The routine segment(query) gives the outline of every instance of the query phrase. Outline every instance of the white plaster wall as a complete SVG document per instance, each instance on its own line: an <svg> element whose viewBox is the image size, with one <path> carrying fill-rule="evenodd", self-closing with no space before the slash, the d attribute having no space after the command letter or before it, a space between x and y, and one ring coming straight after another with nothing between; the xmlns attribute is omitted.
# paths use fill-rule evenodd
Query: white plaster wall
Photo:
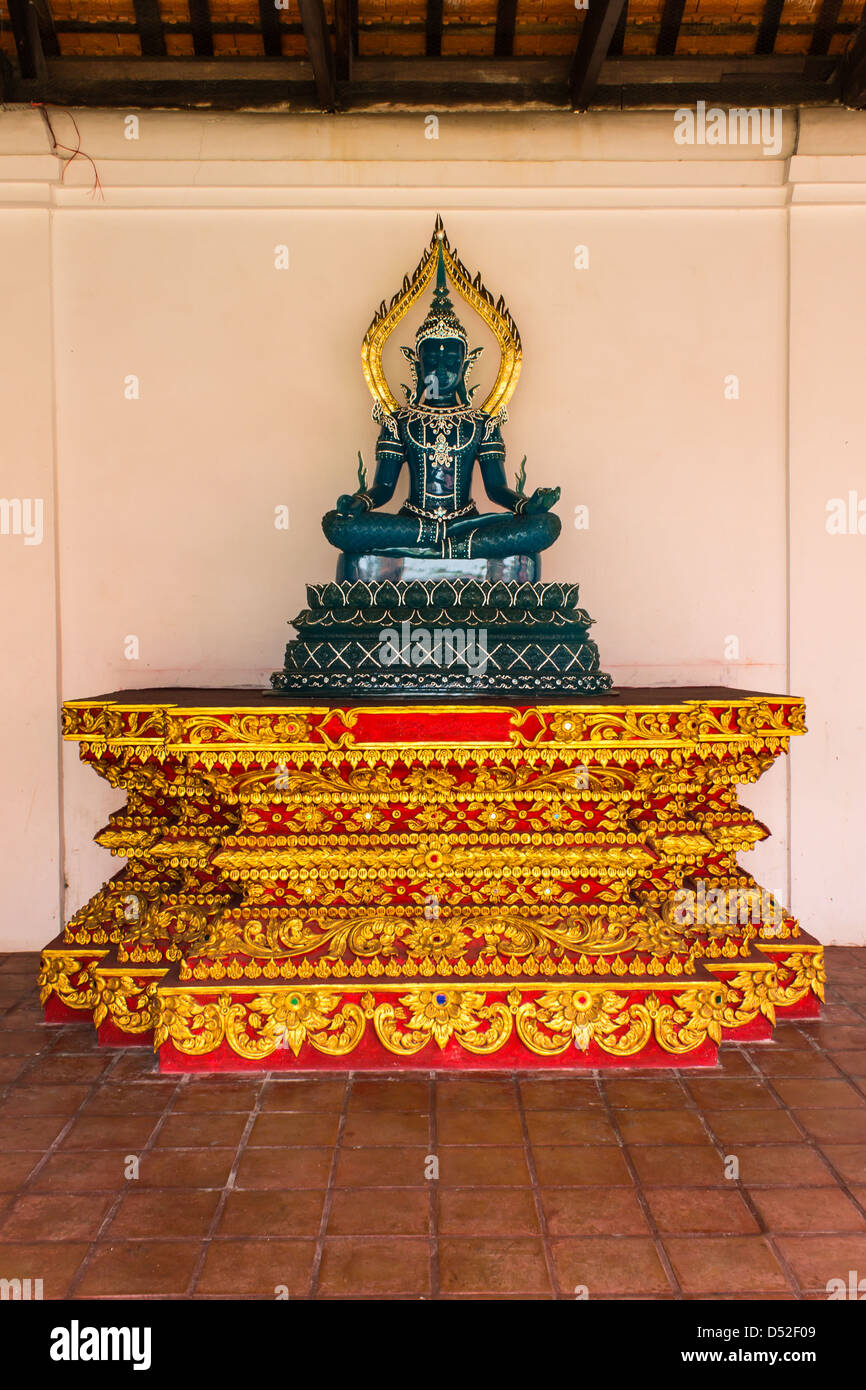
<svg viewBox="0 0 866 1390"><path fill-rule="evenodd" d="M75 113L106 193L91 199L92 168L77 159L61 184L36 113L0 113L0 246L27 217L42 230L24 239L43 314L35 319L13 257L4 256L34 347L5 344L7 410L22 420L17 488L51 487L51 405L56 400L59 605L53 606L54 552L48 541L39 549L42 588L19 568L14 577L39 640L6 669L3 730L14 729L41 691L29 748L12 736L22 766L55 764L56 646L64 699L147 685L261 685L281 662L288 620L302 606L304 581L330 577L335 559L317 520L355 480L357 448L371 460L375 435L359 361L360 341L376 306L417 262L439 210L465 263L506 299L522 331L525 361L506 436L514 466L526 452L529 484L562 484L563 537L547 558L546 577L579 578L605 664L621 684L718 684L783 691L806 693L814 736L794 744L794 903L806 927L828 941L864 939L854 902L854 859L840 842L858 808L855 677L858 656L831 622L819 662L813 659L815 614L863 592L862 537L826 548L820 534L787 554L815 488L823 508L826 445L818 421L831 401L853 477L863 362L851 292L866 205L866 119L836 112L802 117L794 160L795 121L787 116L782 151L674 146L671 113L442 119L438 142L425 141L421 117L327 119L141 113L138 141L124 139L124 112ZM63 749L67 914L117 866L90 839L119 797ZM0 945L39 946L51 934L27 887L59 850L55 772L50 817L25 848L15 839ZM749 862L762 881L788 896L788 775L779 765L746 798L774 833ZM0 808L0 824L15 835L24 794L18 787ZM0 563L29 564L31 556L0 537ZM290 531L274 529L274 507L291 503ZM5 650L22 653L29 639L14 623ZM838 888L830 897L824 884L829 846ZM274 269L276 245L289 246L290 270ZM825 282L823 268L838 235L842 252ZM589 270L574 269L575 246L589 247ZM576 505L589 507L589 530L574 529ZM789 434L788 352L796 387ZM725 399L725 377L739 377L739 399ZM139 377L140 399L125 399L127 376ZM139 659L124 656L129 636L139 638Z"/></svg>

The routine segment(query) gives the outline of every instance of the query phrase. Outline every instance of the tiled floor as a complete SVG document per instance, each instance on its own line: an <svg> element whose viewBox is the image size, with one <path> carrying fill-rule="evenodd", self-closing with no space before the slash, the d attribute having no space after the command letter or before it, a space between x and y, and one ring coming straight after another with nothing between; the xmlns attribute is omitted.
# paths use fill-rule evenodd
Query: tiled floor
<svg viewBox="0 0 866 1390"><path fill-rule="evenodd" d="M591 1298L826 1298L827 1280L866 1273L866 949L830 949L831 1001L821 1023L779 1025L774 1044L726 1047L714 1072L599 1073L578 1078L500 1074L462 1078L159 1078L149 1050L99 1051L89 1028L42 1026L34 986L36 955L0 958L0 1277L43 1278L45 1298L123 1296L296 1298L573 1297L583 1287Z"/></svg>

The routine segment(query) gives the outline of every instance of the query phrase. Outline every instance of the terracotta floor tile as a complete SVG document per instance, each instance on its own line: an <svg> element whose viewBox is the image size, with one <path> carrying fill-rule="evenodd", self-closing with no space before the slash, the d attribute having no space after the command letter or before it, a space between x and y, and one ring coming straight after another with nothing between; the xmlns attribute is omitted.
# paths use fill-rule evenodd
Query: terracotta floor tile
<svg viewBox="0 0 866 1390"><path fill-rule="evenodd" d="M688 1144L692 1143L707 1144L707 1133L697 1112L682 1109L673 1111L659 1110L630 1110L616 1111L615 1115L626 1144Z"/></svg>
<svg viewBox="0 0 866 1390"><path fill-rule="evenodd" d="M251 1147L274 1146L307 1146L320 1147L331 1146L336 1142L340 1118L337 1110L328 1110L320 1115L307 1112L269 1112L260 1114L255 1121L248 1143Z"/></svg>
<svg viewBox="0 0 866 1390"><path fill-rule="evenodd" d="M526 1123L532 1144L554 1145L599 1144L617 1144L618 1140L613 1127L605 1112L587 1108L571 1112L563 1109L526 1111Z"/></svg>
<svg viewBox="0 0 866 1390"><path fill-rule="evenodd" d="M729 1147L736 1144L774 1143L803 1143L803 1136L789 1115L784 1110L748 1109L733 1110L709 1110L705 1112L707 1122L716 1139L722 1144Z"/></svg>
<svg viewBox="0 0 866 1390"><path fill-rule="evenodd" d="M664 1236L664 1244L674 1270L684 1292L703 1293L733 1291L741 1293L756 1291L768 1293L788 1291L790 1286L782 1268L761 1236L698 1236L686 1237Z"/></svg>
<svg viewBox="0 0 866 1390"><path fill-rule="evenodd" d="M528 1184L530 1180L524 1148L515 1146L442 1146L438 1148L440 1184L448 1187L465 1186L489 1187L496 1186L516 1186Z"/></svg>
<svg viewBox="0 0 866 1390"><path fill-rule="evenodd" d="M75 1297L82 1298L109 1295L130 1297L183 1295L186 1291L199 1256L200 1244L197 1240L185 1241L109 1241L95 1247L88 1266L75 1292Z"/></svg>
<svg viewBox="0 0 866 1390"><path fill-rule="evenodd" d="M610 1103L616 1109L636 1108L641 1110L655 1108L670 1110L682 1108L684 1101L684 1092L678 1081L671 1079L643 1079L628 1077L605 1077L604 1084L605 1092Z"/></svg>
<svg viewBox="0 0 866 1390"><path fill-rule="evenodd" d="M377 1236L408 1235L428 1238L431 1234L431 1192L417 1188L376 1188L370 1189L336 1189L333 1193L327 1231L328 1236L353 1236L358 1235Z"/></svg>
<svg viewBox="0 0 866 1390"><path fill-rule="evenodd" d="M573 1187L580 1186L633 1187L632 1179L621 1150L612 1146L560 1146L552 1147L533 1145L532 1151L540 1185L549 1187L556 1186Z"/></svg>
<svg viewBox="0 0 866 1390"><path fill-rule="evenodd" d="M670 1292L671 1286L652 1240L648 1237L598 1237L558 1238L550 1242L559 1281L566 1296L574 1296L578 1290L587 1289L590 1301L614 1293L631 1293L650 1294Z"/></svg>
<svg viewBox="0 0 866 1390"><path fill-rule="evenodd" d="M733 1079L738 1077L753 1078L755 1074L749 1055L736 1047L723 1045L718 1054L718 1067L723 1079ZM709 1079L710 1072L703 1073Z"/></svg>
<svg viewBox="0 0 866 1390"><path fill-rule="evenodd" d="M861 1085L866 1077L866 1054L862 1051L847 1051L833 1050L827 1057L828 1067L832 1062L847 1075L858 1081ZM832 1071L833 1076L838 1074L834 1067Z"/></svg>
<svg viewBox="0 0 866 1390"><path fill-rule="evenodd" d="M742 1107L747 1108L777 1109L778 1105L767 1085L759 1080L743 1078L729 1078L721 1076L714 1078L686 1079L686 1086L696 1103L704 1110L729 1110Z"/></svg>
<svg viewBox="0 0 866 1390"><path fill-rule="evenodd" d="M796 1021L785 1021L780 1019L773 1031L772 1041L769 1045L782 1049L797 1050L795 1049L813 1050L813 1040L816 1036L816 1031L819 1026L815 1021L806 1020Z"/></svg>
<svg viewBox="0 0 866 1390"><path fill-rule="evenodd" d="M109 1081L100 1085L87 1102L82 1113L85 1117L124 1115L158 1115L164 1110L177 1088L176 1081L148 1079L144 1081L131 1081L124 1084L114 1084Z"/></svg>
<svg viewBox="0 0 866 1390"><path fill-rule="evenodd" d="M230 1112L242 1112L246 1115L254 1105L259 1092L264 1088L261 1081L228 1080L221 1078L191 1077L186 1085L181 1086L173 1110L178 1113L216 1112L223 1114Z"/></svg>
<svg viewBox="0 0 866 1390"><path fill-rule="evenodd" d="M581 1187L577 1188L542 1188L540 1194L549 1232L554 1236L587 1235L648 1235L647 1221L634 1190L625 1188Z"/></svg>
<svg viewBox="0 0 866 1390"><path fill-rule="evenodd" d="M327 1147L315 1148L296 1147L278 1149L248 1148L241 1157L235 1182L237 1189L291 1190L295 1189L322 1188L327 1184L332 1164L332 1149Z"/></svg>
<svg viewBox="0 0 866 1390"><path fill-rule="evenodd" d="M50 1033L49 1051L53 1054L77 1055L89 1053L98 1053L100 1046L97 1034L90 1026L72 1026L74 1027L56 1029L55 1026L45 1030Z"/></svg>
<svg viewBox="0 0 866 1390"><path fill-rule="evenodd" d="M539 1235L539 1220L532 1192L527 1188L467 1189L440 1187L438 1193L438 1221L440 1234L511 1237L509 1236Z"/></svg>
<svg viewBox="0 0 866 1390"><path fill-rule="evenodd" d="M819 1053L798 1051L774 1050L771 1045L765 1048L755 1048L750 1051L750 1055L766 1076L771 1079L777 1078L824 1079L837 1078L839 1074L837 1069L829 1058Z"/></svg>
<svg viewBox="0 0 866 1390"><path fill-rule="evenodd" d="M447 1145L464 1144L520 1145L523 1141L523 1129L517 1108L503 1109L468 1110L448 1109L437 1114L437 1130L439 1142Z"/></svg>
<svg viewBox="0 0 866 1390"><path fill-rule="evenodd" d="M43 1026L29 1029L10 1029L0 1030L0 1055L12 1055L31 1056L41 1051L44 1046L51 1040Z"/></svg>
<svg viewBox="0 0 866 1390"><path fill-rule="evenodd" d="M7 1241L3 1239L0 1243L0 1278L43 1279L42 1295L45 1300L62 1299L67 1295L70 1285L88 1250L88 1242L37 1243L22 1241Z"/></svg>
<svg viewBox="0 0 866 1390"><path fill-rule="evenodd" d="M0 1057L0 1084L7 1084L14 1081L25 1073L30 1071L30 1063L28 1059L20 1057Z"/></svg>
<svg viewBox="0 0 866 1390"><path fill-rule="evenodd" d="M866 1097L845 1079L821 1079L801 1080L781 1078L773 1084L784 1104L794 1109L866 1109Z"/></svg>
<svg viewBox="0 0 866 1390"><path fill-rule="evenodd" d="M363 1147L429 1145L430 1121L427 1112L395 1111L385 1109L366 1111L351 1109L347 1117L341 1143L347 1147Z"/></svg>
<svg viewBox="0 0 866 1390"><path fill-rule="evenodd" d="M435 1089L437 1112L441 1114L462 1110L472 1110L483 1111L501 1109L517 1109L517 1093L512 1079L494 1078L475 1078L471 1079L439 1077Z"/></svg>
<svg viewBox="0 0 866 1390"><path fill-rule="evenodd" d="M828 1052L843 1051L861 1051L866 1050L866 1023L862 1023L858 1026L834 1025L819 1023L813 1026L813 1035L821 1047Z"/></svg>
<svg viewBox="0 0 866 1390"><path fill-rule="evenodd" d="M69 1084L93 1083L111 1067L113 1077L117 1077L117 1069L124 1059L106 1052L97 1055L77 1056L53 1056L49 1054L41 1057L26 1069L26 1085L42 1084L54 1086Z"/></svg>
<svg viewBox="0 0 866 1390"><path fill-rule="evenodd" d="M810 1235L780 1236L777 1240L779 1250L788 1262L801 1289L827 1293L829 1280L843 1280L847 1290L851 1270L856 1271L858 1279L866 1278L866 1234Z"/></svg>
<svg viewBox="0 0 866 1390"><path fill-rule="evenodd" d="M353 1081L350 1099L350 1113L356 1110L379 1110L418 1111L425 1112L429 1111L431 1090L428 1081L417 1079L377 1079L361 1078Z"/></svg>
<svg viewBox="0 0 866 1390"><path fill-rule="evenodd" d="M828 1144L822 1141L821 1150L828 1160L841 1175L844 1181L850 1184L858 1184L866 1182L866 1145L858 1145Z"/></svg>
<svg viewBox="0 0 866 1390"><path fill-rule="evenodd" d="M114 1064L111 1069L111 1080L115 1082L129 1079L141 1080L148 1076L158 1079L158 1060L149 1048L129 1048L120 1055L114 1054Z"/></svg>
<svg viewBox="0 0 866 1390"><path fill-rule="evenodd" d="M4 1241L88 1241L95 1237L106 1214L115 1199L113 1195L92 1193L86 1196L48 1195L44 1194L22 1195L14 1203L0 1223L0 1238Z"/></svg>
<svg viewBox="0 0 866 1390"><path fill-rule="evenodd" d="M224 1186L235 1158L236 1149L164 1149L150 1151L142 1156L139 1181L144 1185L158 1187L211 1188Z"/></svg>
<svg viewBox="0 0 866 1390"><path fill-rule="evenodd" d="M88 1087L80 1085L46 1086L17 1087L9 1093L0 1105L0 1124L13 1116L48 1115L60 1115L68 1117L76 1112L88 1095Z"/></svg>
<svg viewBox="0 0 866 1390"><path fill-rule="evenodd" d="M336 1183L338 1187L426 1187L429 1180L425 1175L428 1153L426 1146L409 1147L384 1146L378 1147L345 1149L340 1151L337 1162Z"/></svg>
<svg viewBox="0 0 866 1390"><path fill-rule="evenodd" d="M439 1239L440 1288L444 1293L549 1293L551 1289L541 1238L528 1237L496 1238L467 1236L463 1238L447 1237Z"/></svg>
<svg viewBox="0 0 866 1390"><path fill-rule="evenodd" d="M565 1109L603 1108L604 1103L598 1085L594 1080L577 1078L536 1078L521 1076L519 1086L523 1106L527 1110L540 1109L544 1110Z"/></svg>
<svg viewBox="0 0 866 1390"><path fill-rule="evenodd" d="M866 1107L862 1111L847 1108L838 1110L820 1109L801 1109L794 1112L797 1119L812 1137L821 1142L866 1144Z"/></svg>
<svg viewBox="0 0 866 1390"><path fill-rule="evenodd" d="M202 1273L196 1288L196 1294L221 1294L265 1300L275 1300L278 1290L287 1289L290 1298L304 1297L308 1292L315 1248L314 1240L255 1239L214 1241L210 1244Z"/></svg>
<svg viewBox="0 0 866 1390"><path fill-rule="evenodd" d="M247 1122L247 1114L231 1112L224 1114L186 1112L178 1114L172 1113L167 1118L153 1141L158 1148L201 1148L237 1146L241 1139Z"/></svg>
<svg viewBox="0 0 866 1390"><path fill-rule="evenodd" d="M667 1188L655 1187L646 1189L646 1198L659 1231L664 1234L737 1234L754 1233L759 1230L758 1225L738 1191L695 1188Z"/></svg>
<svg viewBox="0 0 866 1390"><path fill-rule="evenodd" d="M630 1146L629 1153L640 1181L647 1186L681 1187L686 1186L722 1186L725 1182L723 1160L708 1142L705 1147L696 1144L680 1146Z"/></svg>
<svg viewBox="0 0 866 1390"><path fill-rule="evenodd" d="M768 1230L772 1232L849 1232L866 1231L866 1220L845 1193L835 1188L810 1188L764 1189L756 1188L750 1194Z"/></svg>
<svg viewBox="0 0 866 1390"><path fill-rule="evenodd" d="M756 1144L741 1146L737 1151L740 1181L748 1185L787 1187L808 1186L835 1186L835 1179L815 1151L806 1145L774 1145Z"/></svg>
<svg viewBox="0 0 866 1390"><path fill-rule="evenodd" d="M401 1238L331 1237L325 1241L318 1291L324 1296L381 1295L409 1294L417 1297L427 1295L430 1290L430 1245L425 1239Z"/></svg>
<svg viewBox="0 0 866 1390"><path fill-rule="evenodd" d="M84 1192L92 1190L118 1191L126 1186L127 1180L124 1173L126 1155L123 1150L106 1150L93 1153L66 1151L59 1151L51 1156L34 1180L34 1188L41 1191L68 1192Z"/></svg>
<svg viewBox="0 0 866 1390"><path fill-rule="evenodd" d="M228 1195L217 1232L218 1237L242 1236L253 1237L307 1238L317 1236L320 1228L324 1198L323 1189L306 1189L297 1191L231 1191Z"/></svg>
<svg viewBox="0 0 866 1390"><path fill-rule="evenodd" d="M153 1115L117 1115L107 1116L82 1114L73 1124L60 1149L61 1154L73 1150L98 1150L121 1149L127 1152L137 1152L146 1145L154 1129L157 1118Z"/></svg>
<svg viewBox="0 0 866 1390"><path fill-rule="evenodd" d="M164 1237L190 1238L207 1236L221 1194L217 1189L192 1191L147 1188L129 1191L124 1197L105 1236L106 1240L112 1243L132 1237L156 1239Z"/></svg>
<svg viewBox="0 0 866 1390"><path fill-rule="evenodd" d="M289 1079L273 1079L267 1082L261 1096L261 1109L265 1111L300 1111L320 1114L328 1110L340 1111L346 1095L346 1082L342 1080L315 1078L305 1079L293 1078Z"/></svg>
<svg viewBox="0 0 866 1390"><path fill-rule="evenodd" d="M20 1116L0 1123L0 1150L8 1151L41 1149L43 1152L49 1148L68 1122L67 1117L54 1115L37 1115L35 1116Z"/></svg>

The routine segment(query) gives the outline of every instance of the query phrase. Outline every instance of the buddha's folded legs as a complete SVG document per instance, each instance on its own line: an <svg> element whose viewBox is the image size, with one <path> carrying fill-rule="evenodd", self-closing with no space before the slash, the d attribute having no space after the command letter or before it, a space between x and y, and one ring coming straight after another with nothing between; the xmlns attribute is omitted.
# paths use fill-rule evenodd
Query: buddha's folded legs
<svg viewBox="0 0 866 1390"><path fill-rule="evenodd" d="M447 532L451 554L455 556L485 558L500 558L518 554L531 554L548 548L558 537L561 527L560 519L550 511L533 515L517 515L509 513L491 513L451 523Z"/></svg>
<svg viewBox="0 0 866 1390"><path fill-rule="evenodd" d="M439 554L440 550L433 545L433 527L429 525L430 537L418 536L421 524L417 518L378 512L355 515L343 515L331 510L323 517L322 526L326 537L331 544L346 553L373 553L403 551L422 554L424 545L430 547L429 554Z"/></svg>
<svg viewBox="0 0 866 1390"><path fill-rule="evenodd" d="M323 519L323 530L330 543L347 554L376 554L497 558L538 552L552 545L561 530L559 518L548 512L528 516L509 513L490 513L442 522L400 514L396 515L381 512L346 515L331 510Z"/></svg>

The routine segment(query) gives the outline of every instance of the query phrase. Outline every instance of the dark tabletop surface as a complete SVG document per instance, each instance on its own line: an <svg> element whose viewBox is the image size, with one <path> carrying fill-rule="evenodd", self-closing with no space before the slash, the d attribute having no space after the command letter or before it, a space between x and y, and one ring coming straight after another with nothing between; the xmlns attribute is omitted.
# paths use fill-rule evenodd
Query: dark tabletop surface
<svg viewBox="0 0 866 1390"><path fill-rule="evenodd" d="M264 688L235 686L226 688L167 687L118 691L96 696L80 695L76 700L136 705L169 705L210 708L242 706L251 709L298 707L343 708L350 706L402 706L471 704L475 706L501 707L511 705L518 707L561 704L572 707L582 705L604 706L672 704L694 700L724 702L752 697L770 700L795 697L729 687L668 686L660 687L642 687L622 686L602 694L589 695L523 692L486 697L459 694L421 695L414 693L404 695L376 694L339 699L292 694L284 697Z"/></svg>

